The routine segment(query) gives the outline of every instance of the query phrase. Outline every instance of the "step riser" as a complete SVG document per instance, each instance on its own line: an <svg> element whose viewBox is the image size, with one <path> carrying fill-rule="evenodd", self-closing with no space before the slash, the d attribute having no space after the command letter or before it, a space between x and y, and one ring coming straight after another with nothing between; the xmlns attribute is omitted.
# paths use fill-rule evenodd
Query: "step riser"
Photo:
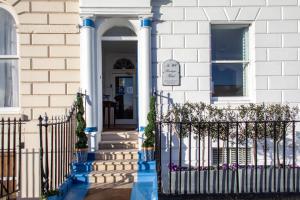
<svg viewBox="0 0 300 200"><path fill-rule="evenodd" d="M129 143L125 144L127 143L115 143L111 144L101 143L99 145L99 149L134 149L138 148L138 145L135 143L127 144Z"/></svg>
<svg viewBox="0 0 300 200"><path fill-rule="evenodd" d="M93 177L89 177L88 180L89 183L100 183L98 184L105 183L133 183L135 180L136 179L135 176L105 176L107 177L100 176L97 176Z"/></svg>
<svg viewBox="0 0 300 200"><path fill-rule="evenodd" d="M138 168L139 167L135 164L127 164L113 165L115 164L107 165L103 165L99 164L94 166L93 165L93 170L96 171L103 171L120 170L137 170Z"/></svg>
<svg viewBox="0 0 300 200"><path fill-rule="evenodd" d="M131 154L112 154L106 153L108 154L96 154L95 157L96 160L128 160L133 159L137 160L138 159L138 155L137 153Z"/></svg>
<svg viewBox="0 0 300 200"><path fill-rule="evenodd" d="M102 141L107 141L122 140L137 140L138 138L139 137L135 134L103 134L101 137Z"/></svg>

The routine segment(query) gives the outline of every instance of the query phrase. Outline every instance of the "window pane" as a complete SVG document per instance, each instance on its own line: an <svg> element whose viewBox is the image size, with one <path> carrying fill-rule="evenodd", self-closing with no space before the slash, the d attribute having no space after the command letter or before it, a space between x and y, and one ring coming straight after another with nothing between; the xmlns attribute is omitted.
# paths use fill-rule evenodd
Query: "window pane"
<svg viewBox="0 0 300 200"><path fill-rule="evenodd" d="M213 64L212 66L212 70L213 92L213 96L217 97L220 96L244 96L246 91L245 86L245 66L242 62L237 64Z"/></svg>
<svg viewBox="0 0 300 200"><path fill-rule="evenodd" d="M18 107L18 90L19 92L18 83L18 76L17 61L15 60L0 60L0 107Z"/></svg>
<svg viewBox="0 0 300 200"><path fill-rule="evenodd" d="M17 51L16 44L16 32L15 23L13 18L9 12L4 9L0 8L0 51L0 55L16 55Z"/></svg>
<svg viewBox="0 0 300 200"><path fill-rule="evenodd" d="M248 48L248 36L247 31L248 33L248 28L244 26L240 25L213 25L212 28L212 60L247 60L248 54L247 50Z"/></svg>

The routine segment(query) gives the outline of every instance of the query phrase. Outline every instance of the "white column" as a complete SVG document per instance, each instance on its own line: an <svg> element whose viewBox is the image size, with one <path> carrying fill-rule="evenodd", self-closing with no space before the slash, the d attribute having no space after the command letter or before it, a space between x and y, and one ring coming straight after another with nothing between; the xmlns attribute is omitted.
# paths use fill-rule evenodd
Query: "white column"
<svg viewBox="0 0 300 200"><path fill-rule="evenodd" d="M151 19L147 18L141 19L141 25L139 33L138 50L138 107L139 130L140 133L139 142L139 147L140 149L143 141L142 137L144 132L144 129L147 124L147 115L150 109L150 100L152 80L151 71Z"/></svg>
<svg viewBox="0 0 300 200"><path fill-rule="evenodd" d="M86 92L86 130L85 130L88 135L89 133L92 139L97 131L97 114L95 111L97 110L96 97L96 87L95 83L96 77L96 71L94 51L95 51L95 35L94 37L95 31L95 25L92 19L87 18L83 20L82 27L80 31L80 80L82 92ZM95 141L90 140L89 145L89 150L94 150L95 146Z"/></svg>

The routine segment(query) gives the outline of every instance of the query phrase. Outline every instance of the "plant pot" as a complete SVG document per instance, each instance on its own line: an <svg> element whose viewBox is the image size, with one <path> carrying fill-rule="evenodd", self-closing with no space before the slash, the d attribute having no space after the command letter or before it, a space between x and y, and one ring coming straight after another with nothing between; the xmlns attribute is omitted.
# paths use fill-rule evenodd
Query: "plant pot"
<svg viewBox="0 0 300 200"><path fill-rule="evenodd" d="M85 149L76 149L75 155L76 157L76 162L79 163L83 163L87 161L88 153L88 148L83 148Z"/></svg>
<svg viewBox="0 0 300 200"><path fill-rule="evenodd" d="M154 159L154 151L155 151L154 147L143 147L142 152L143 150L143 160L147 162L149 161L153 161Z"/></svg>

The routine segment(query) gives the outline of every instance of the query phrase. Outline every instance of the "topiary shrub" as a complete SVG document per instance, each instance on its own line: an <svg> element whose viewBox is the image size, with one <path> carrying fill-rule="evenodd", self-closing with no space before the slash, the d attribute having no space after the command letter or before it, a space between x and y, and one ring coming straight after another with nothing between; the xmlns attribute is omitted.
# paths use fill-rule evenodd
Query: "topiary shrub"
<svg viewBox="0 0 300 200"><path fill-rule="evenodd" d="M147 116L148 124L145 128L145 134L146 138L143 143L143 147L147 148L152 147L154 147L155 143L155 125L156 117L155 102L155 98L153 95L150 100L150 110Z"/></svg>
<svg viewBox="0 0 300 200"><path fill-rule="evenodd" d="M85 119L84 118L84 113L83 98L83 94L79 93L77 93L76 104L77 113L76 115L77 125L76 130L76 134L78 138L78 140L75 146L78 149L84 149L88 148L87 141L88 143L88 139L85 133L86 123Z"/></svg>

